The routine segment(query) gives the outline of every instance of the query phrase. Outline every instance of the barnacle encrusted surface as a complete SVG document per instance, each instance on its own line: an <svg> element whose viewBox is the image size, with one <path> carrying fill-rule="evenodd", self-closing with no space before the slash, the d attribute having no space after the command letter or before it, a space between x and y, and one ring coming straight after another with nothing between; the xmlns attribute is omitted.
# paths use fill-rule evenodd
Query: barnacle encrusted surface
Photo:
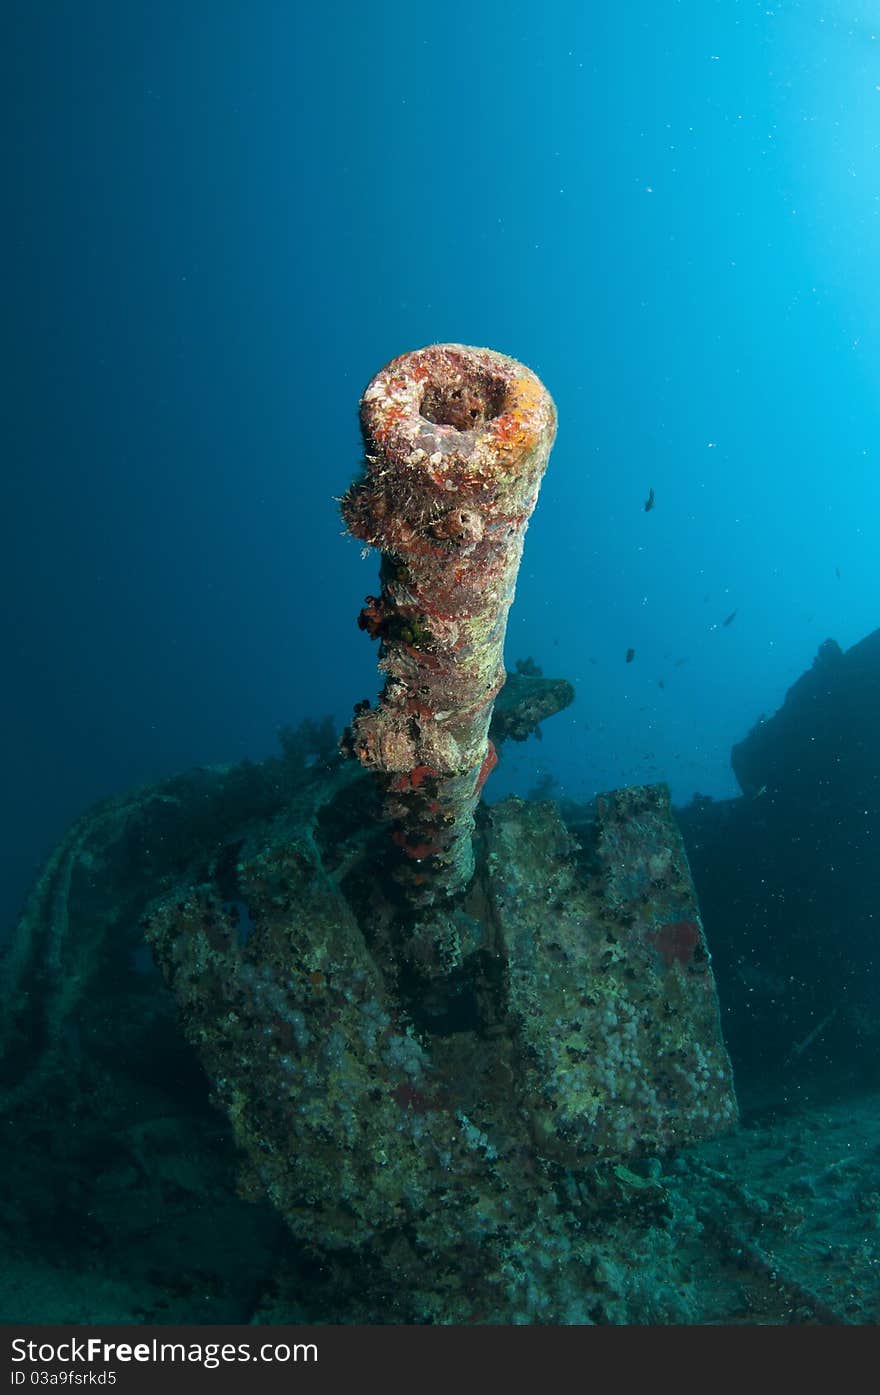
<svg viewBox="0 0 880 1395"><path fill-rule="evenodd" d="M400 853L395 875L423 905L465 887L473 872L472 834L474 810L497 757L488 735L494 700L504 682L503 644L527 527L557 430L555 405L538 378L523 365L494 351L441 343L396 358L373 379L360 400L366 454L364 472L343 498L342 512L350 533L381 551L380 595L368 597L358 623L380 643L380 668L386 680L376 709L359 708L345 742L346 749L377 774L385 790L391 836Z"/></svg>
<svg viewBox="0 0 880 1395"><path fill-rule="evenodd" d="M563 1272L595 1207L595 1169L620 1166L729 1128L737 1118L729 1065L721 1038L712 976L687 865L663 787L621 791L602 799L588 847L574 842L552 805L506 800L481 817L477 874L466 898L450 911L431 908L422 919L386 897L370 866L383 837L379 825L364 858L353 861L334 837L345 818L326 797L309 823L302 808L241 845L233 896L212 871L176 888L151 909L147 933L245 1159L245 1190L273 1201L298 1239L319 1252L352 1251L366 1272L412 1286L432 1321L464 1321L474 1300L491 1321L529 1310L529 1252L556 1255L540 1297L544 1312L561 1312L574 1301L573 1275ZM432 994L448 990L447 1013L431 1018L421 997L430 973L413 960L412 945L442 946L447 963L433 966ZM338 774L337 806L350 808L365 777ZM558 1168L576 1178L586 1201L561 1200Z"/></svg>

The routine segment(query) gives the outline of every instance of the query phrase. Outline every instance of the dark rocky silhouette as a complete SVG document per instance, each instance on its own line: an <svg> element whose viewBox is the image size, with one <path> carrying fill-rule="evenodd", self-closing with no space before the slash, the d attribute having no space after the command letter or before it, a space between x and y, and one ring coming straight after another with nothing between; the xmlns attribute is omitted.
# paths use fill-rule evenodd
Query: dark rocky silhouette
<svg viewBox="0 0 880 1395"><path fill-rule="evenodd" d="M699 897L725 1009L725 1035L742 1079L784 1067L795 1080L808 1063L814 1070L823 1057L846 1062L849 1073L875 1075L880 1032L880 976L878 972L877 933L880 928L876 874L880 826L880 633L879 629L845 652L831 639L822 644L811 668L796 681L776 715L761 719L732 751L732 765L744 794L739 798L719 802L698 798L678 813Z"/></svg>

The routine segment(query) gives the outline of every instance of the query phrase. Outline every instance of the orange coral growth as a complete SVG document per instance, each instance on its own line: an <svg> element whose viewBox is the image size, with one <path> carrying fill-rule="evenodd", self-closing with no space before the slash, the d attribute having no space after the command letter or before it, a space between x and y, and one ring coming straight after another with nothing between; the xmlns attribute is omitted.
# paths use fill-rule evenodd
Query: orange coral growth
<svg viewBox="0 0 880 1395"><path fill-rule="evenodd" d="M427 777L438 777L440 772L436 768L423 764L414 768L410 773L410 784L412 788L419 788Z"/></svg>
<svg viewBox="0 0 880 1395"><path fill-rule="evenodd" d="M416 766L412 771L402 773L392 784L391 788L394 792L420 788L427 777L439 777L440 773L436 768L423 764Z"/></svg>
<svg viewBox="0 0 880 1395"><path fill-rule="evenodd" d="M476 792L480 791L494 768L498 762L498 756L494 743L490 740L488 744L488 750L485 758L480 768L475 788Z"/></svg>
<svg viewBox="0 0 880 1395"><path fill-rule="evenodd" d="M523 425L518 413L511 411L497 418L493 424L493 430L498 442L504 445L509 444L514 444L520 441L523 435Z"/></svg>
<svg viewBox="0 0 880 1395"><path fill-rule="evenodd" d="M403 421L406 416L406 409L398 403L393 403L382 412L380 427L377 432L381 439L386 438L394 426Z"/></svg>
<svg viewBox="0 0 880 1395"><path fill-rule="evenodd" d="M358 618L358 626L369 634L372 639L380 636L387 619L387 610L381 599L373 596L367 596L365 605Z"/></svg>

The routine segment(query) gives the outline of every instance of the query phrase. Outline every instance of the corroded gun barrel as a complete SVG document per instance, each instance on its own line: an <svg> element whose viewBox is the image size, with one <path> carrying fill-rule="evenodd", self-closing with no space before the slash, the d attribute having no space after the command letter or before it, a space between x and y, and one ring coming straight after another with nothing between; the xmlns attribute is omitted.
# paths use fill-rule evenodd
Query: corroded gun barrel
<svg viewBox="0 0 880 1395"><path fill-rule="evenodd" d="M360 708L345 738L346 748L382 777L393 839L400 850L399 878L422 903L456 892L467 884L473 871L472 828L480 791L497 758L488 734L494 700L504 682L503 643L526 531L555 436L556 408L537 376L520 363L487 349L442 343L394 359L372 380L361 400L361 422L366 448L365 472L343 497L342 512L350 532L381 551L380 595L368 597L358 623L381 643L379 668L387 677L376 709Z"/></svg>

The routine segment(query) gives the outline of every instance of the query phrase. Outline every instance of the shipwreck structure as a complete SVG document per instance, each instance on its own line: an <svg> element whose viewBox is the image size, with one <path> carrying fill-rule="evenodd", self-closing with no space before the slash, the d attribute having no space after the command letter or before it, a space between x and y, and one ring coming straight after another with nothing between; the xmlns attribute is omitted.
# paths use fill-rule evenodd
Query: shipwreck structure
<svg viewBox="0 0 880 1395"><path fill-rule="evenodd" d="M341 509L351 533L381 550L381 595L368 597L359 624L381 643L380 667L386 677L379 705L357 714L347 742L363 764L385 777L386 811L406 861L396 872L423 903L464 888L474 871L471 837L474 810L497 755L488 735L494 700L504 683L503 643L525 536L555 436L557 411L538 378L520 363L488 350L443 343L394 359L367 387L360 406L367 461L364 476L347 492Z"/></svg>
<svg viewBox="0 0 880 1395"><path fill-rule="evenodd" d="M549 396L527 368L488 351L441 344L395 361L372 381L362 402L368 468L342 506L350 529L382 551L380 595L368 599L360 624L380 640L385 687L376 709L360 710L342 745L360 760L342 760L324 731L318 761L306 760L292 738L279 760L188 775L110 802L79 820L34 889L7 960L5 1039L4 1103L11 1107L58 1069L70 1025L108 938L139 919L240 1152L246 1194L271 1201L300 1245L357 1281L363 1313L379 1312L389 1293L406 1294L405 1321L592 1321L602 1272L643 1251L674 1272L675 1246L651 1160L733 1127L737 1109L709 954L685 851L663 786L629 788L602 796L589 816L567 825L555 804L514 799L477 807L497 743L519 738L573 698L570 686L526 666L492 715L504 678L501 648L525 531L553 439L556 416Z"/></svg>

